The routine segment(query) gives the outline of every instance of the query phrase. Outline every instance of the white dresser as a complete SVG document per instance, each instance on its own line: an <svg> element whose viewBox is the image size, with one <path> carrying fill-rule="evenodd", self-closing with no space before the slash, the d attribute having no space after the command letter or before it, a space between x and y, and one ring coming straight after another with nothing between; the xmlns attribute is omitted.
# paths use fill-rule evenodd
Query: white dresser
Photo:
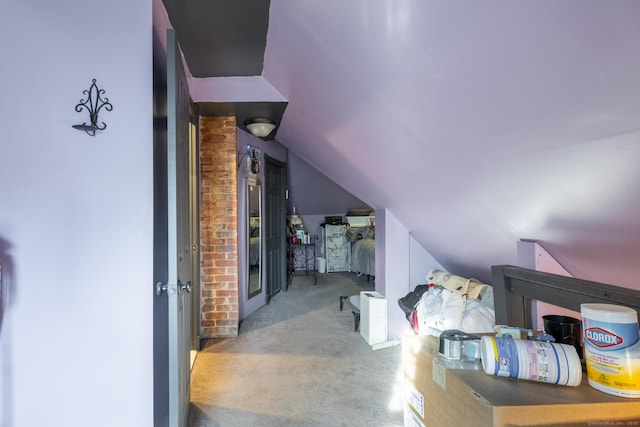
<svg viewBox="0 0 640 427"><path fill-rule="evenodd" d="M327 272L351 271L350 270L351 243L346 238L347 225L325 225L325 229L324 233L325 237L326 263Z"/></svg>

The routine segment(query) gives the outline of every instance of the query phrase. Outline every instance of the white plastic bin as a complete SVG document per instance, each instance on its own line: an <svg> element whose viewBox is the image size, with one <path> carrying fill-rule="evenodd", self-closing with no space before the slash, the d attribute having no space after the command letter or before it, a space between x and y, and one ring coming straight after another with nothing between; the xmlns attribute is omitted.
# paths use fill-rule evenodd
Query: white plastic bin
<svg viewBox="0 0 640 427"><path fill-rule="evenodd" d="M317 267L318 273L325 273L326 271L326 259L322 257L318 257L317 260Z"/></svg>

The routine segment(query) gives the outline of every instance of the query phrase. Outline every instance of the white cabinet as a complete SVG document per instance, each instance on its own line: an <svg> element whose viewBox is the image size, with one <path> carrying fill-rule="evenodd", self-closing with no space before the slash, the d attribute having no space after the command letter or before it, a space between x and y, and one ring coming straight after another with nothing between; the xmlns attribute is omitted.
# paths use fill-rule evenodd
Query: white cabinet
<svg viewBox="0 0 640 427"><path fill-rule="evenodd" d="M360 294L360 334L369 345L387 342L387 299L380 293L373 291L362 291Z"/></svg>
<svg viewBox="0 0 640 427"><path fill-rule="evenodd" d="M346 237L347 225L325 225L325 233L326 267L328 272L350 271L351 244Z"/></svg>

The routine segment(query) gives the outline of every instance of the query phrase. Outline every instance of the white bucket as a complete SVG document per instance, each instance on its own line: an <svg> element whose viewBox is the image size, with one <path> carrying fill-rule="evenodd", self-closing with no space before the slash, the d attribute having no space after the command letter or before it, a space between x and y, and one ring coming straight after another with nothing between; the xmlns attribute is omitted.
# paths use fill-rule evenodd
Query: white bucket
<svg viewBox="0 0 640 427"><path fill-rule="evenodd" d="M317 260L317 267L318 273L325 273L326 271L326 259L322 257L318 257Z"/></svg>
<svg viewBox="0 0 640 427"><path fill-rule="evenodd" d="M499 337L483 336L481 340L481 356L483 369L486 374L568 386L579 386L582 381L582 368L579 356L574 346L570 345L540 341L514 339L510 336Z"/></svg>
<svg viewBox="0 0 640 427"><path fill-rule="evenodd" d="M584 352L588 382L590 386L600 391L621 397L640 398L640 346L637 314L635 310L620 305L591 303L581 304L584 344Z"/></svg>

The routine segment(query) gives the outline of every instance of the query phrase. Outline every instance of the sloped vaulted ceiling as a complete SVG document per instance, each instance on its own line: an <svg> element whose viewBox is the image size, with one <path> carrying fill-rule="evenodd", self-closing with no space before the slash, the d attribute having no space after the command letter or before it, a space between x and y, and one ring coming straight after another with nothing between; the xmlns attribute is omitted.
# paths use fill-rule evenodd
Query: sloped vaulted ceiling
<svg viewBox="0 0 640 427"><path fill-rule="evenodd" d="M332 0L322 1L271 0L262 76L288 103L276 138L280 143L373 208L388 209L443 266L460 274L487 279L492 264L516 263L516 243L521 239L538 240L569 272L584 278L638 288L640 251L640 2L631 0L505 1ZM216 62L234 59L234 52L216 56ZM243 32L247 27L239 21L235 27Z"/></svg>

